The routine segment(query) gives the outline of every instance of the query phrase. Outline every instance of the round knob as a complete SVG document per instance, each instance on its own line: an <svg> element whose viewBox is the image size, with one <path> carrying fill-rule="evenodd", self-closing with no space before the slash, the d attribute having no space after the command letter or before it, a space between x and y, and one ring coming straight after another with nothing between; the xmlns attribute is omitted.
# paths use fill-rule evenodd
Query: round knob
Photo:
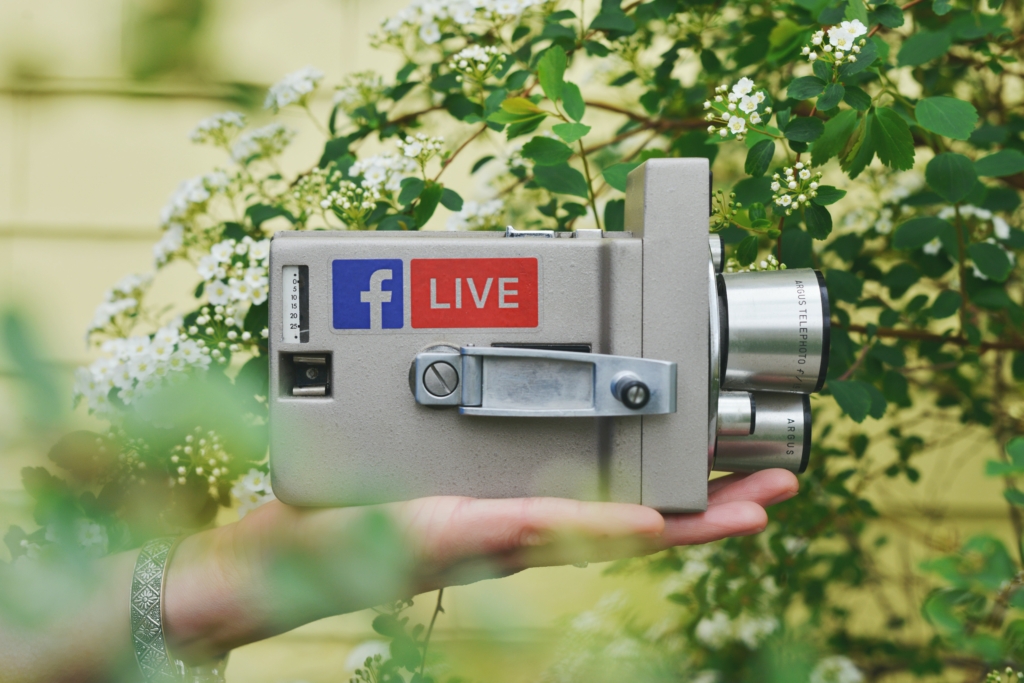
<svg viewBox="0 0 1024 683"><path fill-rule="evenodd" d="M627 375L622 377L615 383L614 390L614 394L618 400L631 410L638 410L646 406L650 399L650 390L647 385L634 375Z"/></svg>

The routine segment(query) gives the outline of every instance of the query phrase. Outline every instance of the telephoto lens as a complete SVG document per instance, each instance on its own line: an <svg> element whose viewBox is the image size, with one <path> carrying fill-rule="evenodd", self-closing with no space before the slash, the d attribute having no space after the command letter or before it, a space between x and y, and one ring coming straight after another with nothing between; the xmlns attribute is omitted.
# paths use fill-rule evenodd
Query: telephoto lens
<svg viewBox="0 0 1024 683"><path fill-rule="evenodd" d="M713 470L731 472L753 472L771 468L781 468L800 473L806 468L810 450L811 424L810 402L809 395L777 392L756 392L752 395L755 408L752 433L745 436L719 433Z"/></svg>
<svg viewBox="0 0 1024 683"><path fill-rule="evenodd" d="M820 390L824 382L828 363L830 313L826 288L820 273L811 269L793 269L763 272L718 274L718 287L721 327L721 389L732 391L776 391L808 394Z"/></svg>

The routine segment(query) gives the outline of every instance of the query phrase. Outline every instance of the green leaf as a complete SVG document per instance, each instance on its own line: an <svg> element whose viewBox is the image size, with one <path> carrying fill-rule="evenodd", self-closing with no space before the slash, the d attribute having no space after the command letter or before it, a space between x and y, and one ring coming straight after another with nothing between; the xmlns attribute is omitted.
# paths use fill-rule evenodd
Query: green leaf
<svg viewBox="0 0 1024 683"><path fill-rule="evenodd" d="M897 58L897 65L901 67L906 66L919 66L947 54L951 44L951 36L945 31L932 32L923 30L908 37L903 43Z"/></svg>
<svg viewBox="0 0 1024 683"><path fill-rule="evenodd" d="M573 151L565 144L558 140L542 136L536 136L525 145L522 150L522 155L532 160L539 166L552 166L562 164L567 161L573 155Z"/></svg>
<svg viewBox="0 0 1024 683"><path fill-rule="evenodd" d="M742 266L747 266L755 260L758 254L759 242L757 235L748 235L737 245L734 256Z"/></svg>
<svg viewBox="0 0 1024 683"><path fill-rule="evenodd" d="M863 24L867 24L869 20L867 8L864 0L847 0L847 6L844 15L845 19L852 20L856 19Z"/></svg>
<svg viewBox="0 0 1024 683"><path fill-rule="evenodd" d="M826 82L823 80L814 76L805 76L794 80L789 85L787 89L787 97L792 99L801 100L805 100L822 94L826 87Z"/></svg>
<svg viewBox="0 0 1024 683"><path fill-rule="evenodd" d="M858 119L856 111L850 110L844 110L825 123L823 133L814 144L811 150L812 162L814 166L823 165L827 160L840 154L848 143Z"/></svg>
<svg viewBox="0 0 1024 683"><path fill-rule="evenodd" d="M1011 461L1017 466L1024 467L1024 437L1017 436L1010 440L1006 445L1005 450Z"/></svg>
<svg viewBox="0 0 1024 683"><path fill-rule="evenodd" d="M546 96L553 101L561 100L562 94L563 82L567 61L565 50L557 44L546 50L537 63L538 80Z"/></svg>
<svg viewBox="0 0 1024 683"><path fill-rule="evenodd" d="M814 239L823 240L827 238L831 232L833 227L833 222L830 212L823 206L813 203L808 203L803 206L804 213L804 217L808 232Z"/></svg>
<svg viewBox="0 0 1024 683"><path fill-rule="evenodd" d="M571 167L566 163L555 166L537 166L534 170L534 177L537 185L554 193L565 194L587 198L589 197L587 184L583 174Z"/></svg>
<svg viewBox="0 0 1024 683"><path fill-rule="evenodd" d="M602 174L609 186L625 193L627 184L627 175L641 163L639 162L624 162L615 164L605 169Z"/></svg>
<svg viewBox="0 0 1024 683"><path fill-rule="evenodd" d="M1005 499L1012 505L1020 507L1024 507L1024 493L1017 489L1006 489L1003 493Z"/></svg>
<svg viewBox="0 0 1024 683"><path fill-rule="evenodd" d="M875 144L872 132L876 125L872 123L874 116L868 116L863 119L854 132L844 151L840 161L841 168L854 180L871 162L875 155Z"/></svg>
<svg viewBox="0 0 1024 683"><path fill-rule="evenodd" d="M936 217L917 217L909 220L898 227L893 239L893 247L897 249L916 249L920 248L940 235L944 229L953 227L947 221Z"/></svg>
<svg viewBox="0 0 1024 683"><path fill-rule="evenodd" d="M491 161L496 158L492 155L487 155L477 160L475 163L474 163L470 172L471 175L476 173L478 170Z"/></svg>
<svg viewBox="0 0 1024 683"><path fill-rule="evenodd" d="M920 279L921 275L917 268L909 263L904 262L896 265L887 273L882 280L882 285L888 288L892 299L899 299Z"/></svg>
<svg viewBox="0 0 1024 683"><path fill-rule="evenodd" d="M413 218L406 215L398 214L400 215L388 215L376 226L376 231L392 231L415 230L417 226Z"/></svg>
<svg viewBox="0 0 1024 683"><path fill-rule="evenodd" d="M841 381L837 380L828 380L828 387L839 406L851 419L858 423L863 422L868 415L872 405L872 396L866 387L866 383L854 380Z"/></svg>
<svg viewBox="0 0 1024 683"><path fill-rule="evenodd" d="M823 185L818 187L816 196L811 199L813 203L823 206L830 205L842 199L847 193L845 190L841 190L832 186Z"/></svg>
<svg viewBox="0 0 1024 683"><path fill-rule="evenodd" d="M845 89L843 85L836 83L831 83L826 86L823 94L817 99L817 108L821 111L827 111L837 106L842 101L845 94Z"/></svg>
<svg viewBox="0 0 1024 683"><path fill-rule="evenodd" d="M1006 252L995 244L984 242L970 245L967 252L974 264L985 277L996 282L1005 282L1013 267Z"/></svg>
<svg viewBox="0 0 1024 683"><path fill-rule="evenodd" d="M959 154L946 152L935 156L926 166L926 179L929 185L944 199L950 203L957 203L964 199L971 191L977 178L974 165L969 158Z"/></svg>
<svg viewBox="0 0 1024 683"><path fill-rule="evenodd" d="M417 226L423 228L433 215L442 196L444 187L441 184L430 182L419 195L419 202L413 211L413 215Z"/></svg>
<svg viewBox="0 0 1024 683"><path fill-rule="evenodd" d="M567 114L576 122L581 121L585 113L585 104L579 88L576 84L569 82L565 82L562 91L562 95L563 105Z"/></svg>
<svg viewBox="0 0 1024 683"><path fill-rule="evenodd" d="M602 10L594 19L589 28L593 30L599 30L625 33L630 34L636 31L636 24L633 19L620 10L616 11L608 11Z"/></svg>
<svg viewBox="0 0 1024 683"><path fill-rule="evenodd" d="M912 134L906 121L896 112L889 108L883 107L877 109L871 119L871 138L875 146L875 151L882 162L896 170L907 170L913 167L914 157L914 143Z"/></svg>
<svg viewBox="0 0 1024 683"><path fill-rule="evenodd" d="M565 142L570 144L577 141L590 132L591 127L580 123L562 123L552 126L552 131L557 135Z"/></svg>
<svg viewBox="0 0 1024 683"><path fill-rule="evenodd" d="M607 231L624 231L624 213L625 201L622 199L615 199L607 202L605 206L604 215L604 229Z"/></svg>
<svg viewBox="0 0 1024 683"><path fill-rule="evenodd" d="M915 114L918 125L927 130L956 140L966 140L970 135L978 120L978 114L974 106L967 102L952 97L938 96L924 99L919 101L915 109Z"/></svg>
<svg viewBox="0 0 1024 683"><path fill-rule="evenodd" d="M443 206L451 211L461 211L463 207L464 201L462 197L455 191L446 187L443 192L440 201Z"/></svg>
<svg viewBox="0 0 1024 683"><path fill-rule="evenodd" d="M282 207L263 204L255 204L250 206L246 210L246 215L251 221L254 227L259 228L266 221L278 217L284 217L290 222L295 223L295 217L288 211Z"/></svg>
<svg viewBox="0 0 1024 683"><path fill-rule="evenodd" d="M951 0L933 0L932 7L936 15L942 16L948 13L952 10L952 4Z"/></svg>
<svg viewBox="0 0 1024 683"><path fill-rule="evenodd" d="M828 291L831 298L838 301L843 301L851 303L857 303L861 295L864 282L859 277L852 273L844 270L836 269L829 269L826 274L826 278Z"/></svg>
<svg viewBox="0 0 1024 683"><path fill-rule="evenodd" d="M818 139L823 134L824 128L824 121L815 117L796 117L789 122L785 129L784 134L787 139L799 142L812 142Z"/></svg>
<svg viewBox="0 0 1024 683"><path fill-rule="evenodd" d="M420 195L425 186L425 182L419 178L412 177L401 180L401 190L398 199L399 203L404 206L408 206L415 199Z"/></svg>
<svg viewBox="0 0 1024 683"><path fill-rule="evenodd" d="M543 110L530 100L523 97L514 97L504 100L501 104L501 109L508 113L522 118L545 114Z"/></svg>
<svg viewBox="0 0 1024 683"><path fill-rule="evenodd" d="M877 5L874 10L869 13L869 22L872 24L880 24L888 28L898 28L904 24L904 16L903 12L899 7L889 4Z"/></svg>
<svg viewBox="0 0 1024 683"><path fill-rule="evenodd" d="M745 163L744 169L747 174L756 177L763 176L767 171L773 158L775 151L775 144L772 139L758 141L748 152Z"/></svg>
<svg viewBox="0 0 1024 683"><path fill-rule="evenodd" d="M975 170L979 176L994 177L1002 177L1009 176L1024 172L1024 154L1015 149L1005 149L975 161Z"/></svg>
<svg viewBox="0 0 1024 683"><path fill-rule="evenodd" d="M845 79L866 69L874 63L879 57L877 39L872 39L867 41L857 56L857 62L851 62L848 61L841 66L839 70L840 79Z"/></svg>
<svg viewBox="0 0 1024 683"><path fill-rule="evenodd" d="M947 290L939 293L932 305L928 310L928 314L931 318L938 319L943 319L953 315L959 310L962 303L962 298L959 293L951 290Z"/></svg>
<svg viewBox="0 0 1024 683"><path fill-rule="evenodd" d="M865 111L870 108L872 100L871 96L865 91L857 86L847 85L845 88L845 94L842 100L858 111Z"/></svg>

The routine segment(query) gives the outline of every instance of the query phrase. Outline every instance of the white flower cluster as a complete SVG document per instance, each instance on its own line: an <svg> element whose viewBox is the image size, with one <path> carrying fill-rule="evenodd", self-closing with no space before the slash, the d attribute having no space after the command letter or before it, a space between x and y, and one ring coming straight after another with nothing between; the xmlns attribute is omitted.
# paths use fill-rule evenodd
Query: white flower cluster
<svg viewBox="0 0 1024 683"><path fill-rule="evenodd" d="M358 229L365 227L365 219L373 212L381 198L380 190L370 187L361 187L350 181L342 181L337 190L330 192L325 199L321 201L321 207L326 210L331 210L349 226Z"/></svg>
<svg viewBox="0 0 1024 683"><path fill-rule="evenodd" d="M251 333L242 328L244 311L244 306L229 304L225 305L215 305L212 310L207 305L201 308L197 317L187 331L190 336L198 338L198 343L205 349L209 340L209 354L212 359L222 364L228 363L228 356L223 352L227 351L234 353L256 345L257 341ZM260 334L264 340L268 337L268 329L264 327Z"/></svg>
<svg viewBox="0 0 1024 683"><path fill-rule="evenodd" d="M161 238L153 247L154 263L156 268L163 266L182 250L187 227L200 216L207 212L211 200L219 193L227 191L232 181L228 174L222 171L215 171L182 181L161 212L160 221L164 232Z"/></svg>
<svg viewBox="0 0 1024 683"><path fill-rule="evenodd" d="M103 414L109 411L109 394L113 388L119 400L126 405L156 389L161 380L182 377L184 372L195 367L203 369L209 366L211 353L202 340L197 342L182 333L179 321L159 329L152 337L138 336L108 340L102 344L101 350L108 355L95 361L88 368L80 368L76 371L74 392L76 401L85 400L91 413Z"/></svg>
<svg viewBox="0 0 1024 683"><path fill-rule="evenodd" d="M750 79L744 76L731 89L726 85L718 86L713 100L704 101L704 110L709 110L704 119L710 123L707 130L711 134L717 133L724 138L733 135L739 140L744 140L750 125L757 125L767 121L772 111L771 106L761 107L766 100L766 96L763 90L754 91L755 83Z"/></svg>
<svg viewBox="0 0 1024 683"><path fill-rule="evenodd" d="M973 217L982 221L991 222L994 237L1000 240L1006 240L1010 238L1011 228L1007 221L1000 216L994 215L991 211L971 205L964 205L959 208L960 216L966 218ZM938 217L947 220L955 219L956 211L953 207L949 206L944 208L939 212Z"/></svg>
<svg viewBox="0 0 1024 683"><path fill-rule="evenodd" d="M449 67L458 74L457 79L460 83L467 79L472 82L478 84L482 83L502 65L507 61L507 56L499 51L497 47L472 45L455 54L449 63Z"/></svg>
<svg viewBox="0 0 1024 683"><path fill-rule="evenodd" d="M745 272L755 272L781 270L786 270L786 264L780 264L774 255L768 254L764 259L752 263L747 266L743 266L733 257L728 258L724 267L724 271L728 273Z"/></svg>
<svg viewBox="0 0 1024 683"><path fill-rule="evenodd" d="M260 470L253 468L232 487L231 493L239 503L238 513L240 518L262 505L276 499L272 490L269 476Z"/></svg>
<svg viewBox="0 0 1024 683"><path fill-rule="evenodd" d="M222 146L227 146L230 140L242 129L246 126L246 117L239 112L229 111L216 114L200 121L190 135L190 139L195 143L200 144L211 143Z"/></svg>
<svg viewBox="0 0 1024 683"><path fill-rule="evenodd" d="M731 619L724 611L717 611L710 616L702 618L697 624L695 631L696 638L705 645L713 649L718 649L730 642L741 642L753 651L769 635L775 631L780 624L774 616L756 616L743 612L735 619Z"/></svg>
<svg viewBox="0 0 1024 683"><path fill-rule="evenodd" d="M247 236L239 241L228 238L212 246L209 254L200 258L196 271L205 281L205 293L211 305L220 306L232 303L242 305L252 304L259 305L266 301L268 292L268 277L269 239L256 241Z"/></svg>
<svg viewBox="0 0 1024 683"><path fill-rule="evenodd" d="M810 683L862 683L865 679L863 674L851 660L844 656L839 655L827 657L820 660L813 670L810 677Z"/></svg>
<svg viewBox="0 0 1024 683"><path fill-rule="evenodd" d="M443 33L450 32L460 34L468 33L464 27L476 23L500 23L519 18L529 7L544 4L544 0L414 0L410 5L383 23L380 33L375 38L375 44L385 43L400 44L405 34L416 34L424 44L432 45L440 41Z"/></svg>
<svg viewBox="0 0 1024 683"><path fill-rule="evenodd" d="M361 187L378 191L397 192L401 189L401 180L416 174L418 167L412 159L390 153L386 153L355 162L349 170L350 175L354 177L362 176Z"/></svg>
<svg viewBox="0 0 1024 683"><path fill-rule="evenodd" d="M1017 255L996 240L1005 240L1009 238L1011 229L1007 221L988 210L970 205L964 205L959 208L960 216L965 219L974 218L981 221L991 222L993 234L983 241L998 246L1005 253L1011 264L1015 264ZM921 250L930 255L936 255L943 250L943 245L939 238L934 238L923 246ZM951 206L946 206L938 213L938 217L945 220L954 220L956 216L956 209ZM989 279L972 263L974 277L984 280Z"/></svg>
<svg viewBox="0 0 1024 683"><path fill-rule="evenodd" d="M447 225L447 230L485 230L492 229L501 225L504 211L504 203L498 199L493 199L485 202L465 201L462 209L450 216Z"/></svg>
<svg viewBox="0 0 1024 683"><path fill-rule="evenodd" d="M306 105L308 96L317 88L319 83L324 77L324 73L312 66L308 66L289 74L269 88L264 107L276 111L289 105L294 104Z"/></svg>
<svg viewBox="0 0 1024 683"><path fill-rule="evenodd" d="M231 149L232 158L237 162L244 165L258 159L267 159L278 155L293 141L297 131L275 122L243 134L238 138Z"/></svg>
<svg viewBox="0 0 1024 683"><path fill-rule="evenodd" d="M385 83L382 77L371 70L347 75L341 85L337 86L334 97L334 104L350 116L360 108L374 105L384 98Z"/></svg>
<svg viewBox="0 0 1024 683"><path fill-rule="evenodd" d="M793 211L810 201L810 199L816 196L822 173L814 173L801 162L797 162L794 166L784 168L782 174L776 173L772 176L771 188L774 194L774 203L785 211L785 215L791 215Z"/></svg>
<svg viewBox="0 0 1024 683"><path fill-rule="evenodd" d="M210 496L219 496L219 487L230 482L231 476L229 465L230 457L223 447L218 434L213 429L204 433L200 427L196 427L193 434L186 435L184 443L176 445L171 452L169 486L184 485L191 479L208 484Z"/></svg>
<svg viewBox="0 0 1024 683"><path fill-rule="evenodd" d="M222 171L221 170L187 179L180 183L161 212L160 219L162 228L168 229L176 225L183 225L205 211L213 195L227 187L231 181L228 175Z"/></svg>
<svg viewBox="0 0 1024 683"><path fill-rule="evenodd" d="M429 160L442 152L443 148L444 138L439 136L429 136L419 133L414 136L407 136L404 140L400 138L397 142L398 147L404 157L414 159L421 167L426 165Z"/></svg>
<svg viewBox="0 0 1024 683"><path fill-rule="evenodd" d="M861 49L866 43L866 39L857 40L867 33L867 28L860 20L855 19L851 21L842 21L840 25L831 27L827 33L829 41L825 42L825 31L820 30L812 35L811 44L802 48L802 54L807 57L810 62L814 62L821 58L838 66L845 62L856 62ZM818 55L819 48L823 54Z"/></svg>
<svg viewBox="0 0 1024 683"><path fill-rule="evenodd" d="M104 300L96 309L93 320L87 330L86 339L98 332L113 332L115 328L120 328L121 316L134 317L138 312L142 297L151 284L153 279L152 274L135 275L130 274L117 283L113 288L106 293Z"/></svg>

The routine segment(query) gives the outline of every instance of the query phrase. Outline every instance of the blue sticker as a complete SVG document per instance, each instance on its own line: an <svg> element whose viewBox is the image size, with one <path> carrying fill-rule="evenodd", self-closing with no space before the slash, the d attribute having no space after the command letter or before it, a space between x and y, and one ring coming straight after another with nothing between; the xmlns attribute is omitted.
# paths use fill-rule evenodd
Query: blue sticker
<svg viewBox="0 0 1024 683"><path fill-rule="evenodd" d="M399 259L353 259L333 261L333 329L400 329L404 326L403 261Z"/></svg>

